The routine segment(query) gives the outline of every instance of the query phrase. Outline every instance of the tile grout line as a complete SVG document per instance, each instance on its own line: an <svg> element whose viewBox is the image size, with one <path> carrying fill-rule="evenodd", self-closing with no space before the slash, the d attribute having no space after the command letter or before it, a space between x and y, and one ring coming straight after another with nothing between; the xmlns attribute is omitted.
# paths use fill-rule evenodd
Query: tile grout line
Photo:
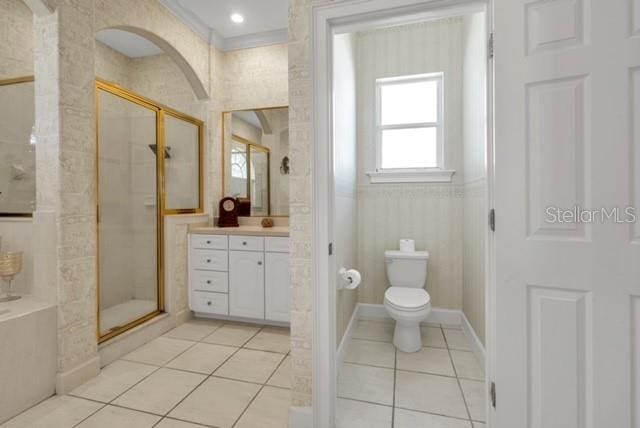
<svg viewBox="0 0 640 428"><path fill-rule="evenodd" d="M262 386L247 405L234 424L236 424L255 400L266 385L278 389L290 391L290 388L274 385L267 385L268 383L290 354L290 349L285 353L269 350L249 348L245 346L269 325L260 325L254 333L238 346L206 342L202 341L226 325L238 325L233 321L223 321L220 325L198 340L187 339L178 337L167 336L166 333L157 337L190 342L189 346L161 365L121 358L115 361L123 361L146 366L154 368L149 373L107 402L71 394L65 394L74 398L95 403L101 406L72 426L77 427L107 407L111 406L155 416L161 418L152 426L158 426L165 418L215 428L215 426L168 416L170 413L206 381L211 378L225 379ZM174 370L206 377L188 393L175 405L164 414L159 414L144 410L138 409L115 403L114 402L154 374L163 368L169 370ZM214 375L214 373L242 349L265 352L284 356L264 383L258 383ZM195 347L199 343L215 345L236 349L210 374L176 368L168 367L170 363ZM151 342L150 341L131 351L131 353Z"/></svg>
<svg viewBox="0 0 640 428"><path fill-rule="evenodd" d="M74 425L73 426L73 427L77 427L88 419L96 414L103 409L109 405L104 403L99 403L103 405L97 409L84 418ZM87 400L90 401L94 401L92 400ZM76 397L74 398L78 398L80 397Z"/></svg>
<svg viewBox="0 0 640 428"><path fill-rule="evenodd" d="M164 368L172 370L172 368L165 366L201 342L182 339L161 335L130 352L133 352L140 348L157 339L163 337L175 340L179 340L192 343L186 348L161 366L121 358L120 360L130 362L141 364L155 368L155 369L112 399L106 403L101 401L93 400L69 394L74 397L103 404L103 406L73 426L76 427L106 407L111 405L112 406L124 408L131 410L152 414L161 418L154 426L161 421L178 405L207 379L211 375L206 375L204 380L185 396L182 400L163 415L156 414L115 404L116 400L128 392L155 373ZM239 351L243 347L238 347L218 368ZM215 329L210 333L204 337L207 337L228 323L224 323ZM247 341L251 340L263 328L259 328ZM185 370L180 370L189 373L195 373ZM196 374L204 375L201 372Z"/></svg>
<svg viewBox="0 0 640 428"><path fill-rule="evenodd" d="M260 394L264 389L270 379L275 373L286 358L286 354L285 356L280 362L271 374L271 375L267 377L266 381L265 381L257 392L247 404L241 413L237 418L233 424L231 428L234 428L242 418Z"/></svg>
<svg viewBox="0 0 640 428"><path fill-rule="evenodd" d="M395 417L396 399L396 395L397 373L397 358L398 352L397 348L395 348L394 357L394 365L393 388L392 408L391 423L391 428L394 428L395 424Z"/></svg>
<svg viewBox="0 0 640 428"><path fill-rule="evenodd" d="M458 376L456 367L451 354L451 349L449 348L449 344L446 336L442 328L442 333L445 341L447 345L447 349L450 361L454 371L456 381L458 385L468 417L471 427L473 427L473 423L470 412L462 385Z"/></svg>
<svg viewBox="0 0 640 428"><path fill-rule="evenodd" d="M212 377L213 373L225 364L235 355L242 349L242 347L238 347L235 351L226 358L213 372L208 375L197 385L188 393L177 403L163 415L166 417L189 397L196 390L209 379ZM247 341L247 342L257 335L261 331L263 327L262 327L256 331Z"/></svg>
<svg viewBox="0 0 640 428"><path fill-rule="evenodd" d="M468 422L470 420L468 418L460 417L441 413L431 412L407 407L397 406L396 405L395 409L406 410L412 412L423 414L438 416L449 419L452 419L460 421L464 421ZM376 402L359 399L347 397L338 396L342 400L352 401L362 403L393 409L393 407L387 404L378 403Z"/></svg>
<svg viewBox="0 0 640 428"><path fill-rule="evenodd" d="M290 351L289 351L280 362L277 366L276 368L271 375L270 375L265 383L266 386L268 383L284 363L285 360L289 357L290 353ZM268 386L272 386L274 385L270 385Z"/></svg>

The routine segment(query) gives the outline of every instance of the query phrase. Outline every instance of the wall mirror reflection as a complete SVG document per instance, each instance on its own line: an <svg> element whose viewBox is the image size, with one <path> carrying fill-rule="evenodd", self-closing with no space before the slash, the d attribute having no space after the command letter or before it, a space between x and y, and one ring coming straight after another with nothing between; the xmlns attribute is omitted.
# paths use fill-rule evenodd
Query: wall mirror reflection
<svg viewBox="0 0 640 428"><path fill-rule="evenodd" d="M0 216L10 216L29 217L35 209L36 185L35 180L35 138L34 134L35 110L35 103L34 80L32 76L0 80Z"/></svg>
<svg viewBox="0 0 640 428"><path fill-rule="evenodd" d="M289 152L288 107L277 107L226 112L223 115L223 195L238 198L241 216L289 216Z"/></svg>

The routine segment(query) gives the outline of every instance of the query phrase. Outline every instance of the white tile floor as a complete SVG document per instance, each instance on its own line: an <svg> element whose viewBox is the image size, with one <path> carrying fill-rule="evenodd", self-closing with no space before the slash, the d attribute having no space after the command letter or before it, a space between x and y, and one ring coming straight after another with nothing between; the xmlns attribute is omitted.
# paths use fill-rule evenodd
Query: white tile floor
<svg viewBox="0 0 640 428"><path fill-rule="evenodd" d="M485 426L485 400L484 371L477 361L462 330L456 327L429 324L422 327L423 348L418 352L409 354L397 351L392 344L393 324L392 320L376 319L361 319L356 326L352 342L345 353L344 362L338 378L338 389L337 428L480 428Z"/></svg>
<svg viewBox="0 0 640 428"><path fill-rule="evenodd" d="M182 325L128 354L103 369L99 376L79 387L66 396L55 396L30 409L4 424L3 428L31 428L104 427L133 428L156 427L164 428L215 427L244 427L284 428L288 423L290 399L289 329L207 320L194 320Z"/></svg>

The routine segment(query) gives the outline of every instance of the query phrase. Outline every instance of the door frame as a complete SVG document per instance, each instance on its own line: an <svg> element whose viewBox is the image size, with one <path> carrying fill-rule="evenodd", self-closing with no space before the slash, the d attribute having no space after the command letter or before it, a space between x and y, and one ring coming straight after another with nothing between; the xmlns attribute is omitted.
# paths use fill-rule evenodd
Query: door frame
<svg viewBox="0 0 640 428"><path fill-rule="evenodd" d="M312 6L312 23L313 65L312 70L313 92L313 218L312 245L313 272L312 276L314 321L313 332L313 427L333 427L335 415L337 373L336 366L336 292L334 259L328 254L333 233L332 215L334 208L333 179L333 119L333 92L332 87L333 65L333 35L392 24L399 24L443 17L444 13L449 14L485 11L487 22L487 39L493 31L493 0L389 0L357 0ZM495 355L495 329L493 312L495 307L495 254L493 233L487 233L486 245L485 327L486 379L493 379ZM493 136L493 61L487 61L487 68L487 207L492 208L494 199ZM487 426L493 426L494 412L487 411Z"/></svg>

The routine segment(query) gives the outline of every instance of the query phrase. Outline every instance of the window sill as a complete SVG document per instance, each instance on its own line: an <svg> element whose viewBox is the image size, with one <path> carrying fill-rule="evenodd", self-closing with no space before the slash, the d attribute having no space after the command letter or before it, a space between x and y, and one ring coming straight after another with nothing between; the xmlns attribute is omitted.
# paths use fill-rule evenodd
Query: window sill
<svg viewBox="0 0 640 428"><path fill-rule="evenodd" d="M428 169L430 170L408 171L387 171L381 172L377 171L367 172L371 184L384 183L448 183L452 182L452 176L455 174L456 170Z"/></svg>

